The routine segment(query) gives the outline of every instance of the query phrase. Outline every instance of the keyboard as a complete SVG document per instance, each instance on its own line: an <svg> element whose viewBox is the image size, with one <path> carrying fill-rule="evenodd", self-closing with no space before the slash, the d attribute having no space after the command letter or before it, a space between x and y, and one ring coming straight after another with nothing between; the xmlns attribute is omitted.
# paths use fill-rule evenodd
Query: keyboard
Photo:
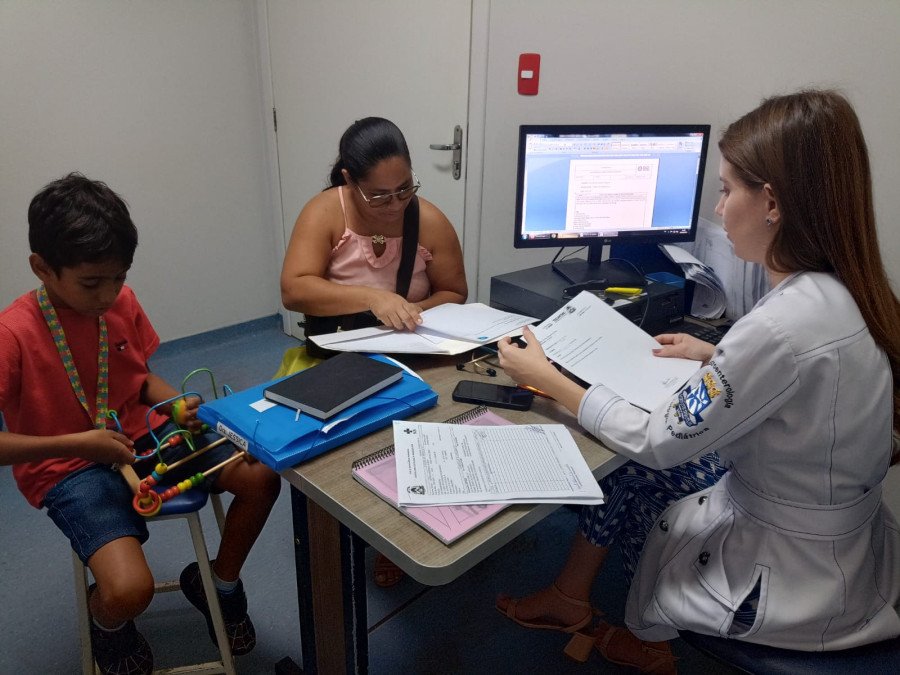
<svg viewBox="0 0 900 675"><path fill-rule="evenodd" d="M727 331L727 327L719 327L688 321L682 321L668 327L664 332L669 333L685 333L709 343L713 344L717 344Z"/></svg>

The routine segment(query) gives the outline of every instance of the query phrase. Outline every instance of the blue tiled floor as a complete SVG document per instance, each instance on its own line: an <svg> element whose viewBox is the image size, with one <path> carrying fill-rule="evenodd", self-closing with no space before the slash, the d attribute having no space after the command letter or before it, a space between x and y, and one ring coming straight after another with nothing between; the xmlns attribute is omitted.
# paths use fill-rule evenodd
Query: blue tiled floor
<svg viewBox="0 0 900 675"><path fill-rule="evenodd" d="M524 630L504 618L492 607L498 592L527 593L549 583L563 562L575 524L575 512L562 508L448 586L427 588L407 578L390 590L369 585L370 673L519 673L634 672L605 662L595 654L587 664L575 664L561 654L567 638L560 633ZM79 655L70 554L67 543L43 512L30 508L15 488L9 467L0 467L0 597L1 673L50 674L79 672ZM301 662L289 497L286 487L242 574L260 641L253 653L236 659L240 673L273 673L276 663L286 657ZM279 319L272 317L164 344L150 362L153 370L177 387L186 373L203 366L213 370L219 387L226 384L238 390L271 378L285 349L299 343L281 333ZM136 622L154 649L157 668L215 656L202 618L178 593L159 596ZM159 578L174 578L193 557L189 534L183 521L153 523L145 551L152 569ZM619 561L613 552L595 586L592 600L613 621L620 621L625 597ZM686 645L676 642L680 673L720 673L724 671ZM204 527L211 553L219 544L210 512L205 514ZM200 388L204 380L191 381L191 388ZM369 565L375 552L369 550Z"/></svg>

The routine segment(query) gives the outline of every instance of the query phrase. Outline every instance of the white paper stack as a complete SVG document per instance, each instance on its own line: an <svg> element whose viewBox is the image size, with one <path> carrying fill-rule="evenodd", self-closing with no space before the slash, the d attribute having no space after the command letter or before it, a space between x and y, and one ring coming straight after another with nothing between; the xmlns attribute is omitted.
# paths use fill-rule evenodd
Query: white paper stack
<svg viewBox="0 0 900 675"><path fill-rule="evenodd" d="M459 304L447 303L422 312L423 323L413 331L399 331L382 326L311 336L311 340L322 347L336 351L391 353L459 354L496 341L502 337L521 335L523 326L537 322L536 318L496 309L480 303Z"/></svg>
<svg viewBox="0 0 900 675"><path fill-rule="evenodd" d="M725 294L725 317L734 321L748 313L755 305L758 300L770 290L765 268L760 264L743 261L734 254L733 247L722 226L706 219L699 218L695 241L677 245L694 256L701 264L711 269L721 283Z"/></svg>
<svg viewBox="0 0 900 675"><path fill-rule="evenodd" d="M695 282L690 314L701 319L714 319L722 317L726 309L726 293L722 282L712 267L706 265L682 248L674 245L660 245L659 247L667 257L680 267L686 280Z"/></svg>

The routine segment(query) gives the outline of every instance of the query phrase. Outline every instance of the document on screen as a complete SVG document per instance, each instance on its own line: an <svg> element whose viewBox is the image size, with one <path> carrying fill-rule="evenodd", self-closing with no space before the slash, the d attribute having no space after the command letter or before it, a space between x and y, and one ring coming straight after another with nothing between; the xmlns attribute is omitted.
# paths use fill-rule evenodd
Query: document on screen
<svg viewBox="0 0 900 675"><path fill-rule="evenodd" d="M609 159L573 159L570 163L565 227L567 231L609 231L650 229L652 222L659 164L659 158Z"/></svg>

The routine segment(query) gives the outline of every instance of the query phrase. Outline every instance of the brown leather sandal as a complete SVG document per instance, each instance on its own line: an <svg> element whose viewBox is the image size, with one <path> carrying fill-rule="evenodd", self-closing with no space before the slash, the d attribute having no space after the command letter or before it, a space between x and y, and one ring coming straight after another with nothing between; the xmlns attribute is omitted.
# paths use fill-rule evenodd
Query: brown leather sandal
<svg viewBox="0 0 900 675"><path fill-rule="evenodd" d="M607 660L613 663L638 669L642 673L657 675L677 675L676 663L677 659L672 653L668 642L646 642L639 639L626 628L615 626L601 621L593 632L576 632L563 652L575 661L583 662L587 660L593 647Z"/></svg>
<svg viewBox="0 0 900 675"><path fill-rule="evenodd" d="M594 609L589 602L576 599L569 596L562 592L555 583L550 587L555 594L567 604L585 608L585 616L574 624L567 626L552 622L549 617L538 617L530 622L518 618L515 613L520 599L513 599L508 596L500 596L495 607L499 612L516 623L526 628L533 629L555 630L567 633L576 633L590 624L594 616L600 613ZM500 606L499 601L508 598L508 603L505 609ZM545 619L543 623L533 622Z"/></svg>

